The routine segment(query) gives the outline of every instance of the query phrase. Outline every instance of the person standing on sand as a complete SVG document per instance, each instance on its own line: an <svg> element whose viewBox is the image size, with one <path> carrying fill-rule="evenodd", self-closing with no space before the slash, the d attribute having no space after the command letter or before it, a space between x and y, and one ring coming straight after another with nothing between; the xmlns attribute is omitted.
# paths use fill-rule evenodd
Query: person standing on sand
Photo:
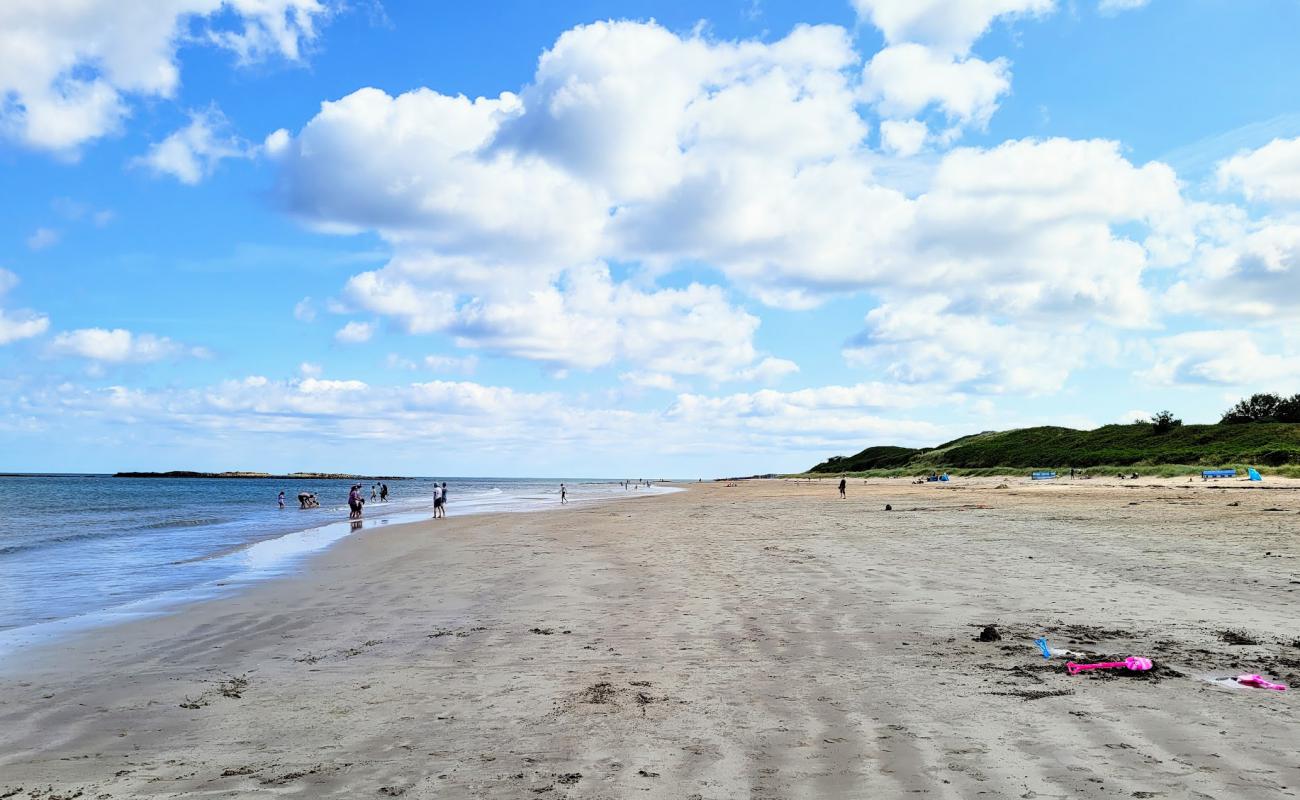
<svg viewBox="0 0 1300 800"><path fill-rule="evenodd" d="M447 483L442 481L441 488L442 492L443 512L443 516L446 517L446 508L448 501L448 496Z"/></svg>
<svg viewBox="0 0 1300 800"><path fill-rule="evenodd" d="M278 505L280 509L284 509L285 505L285 491L281 490L278 496Z"/></svg>
<svg viewBox="0 0 1300 800"><path fill-rule="evenodd" d="M561 504L567 504L567 491L565 485L561 483L560 488L560 492Z"/></svg>
<svg viewBox="0 0 1300 800"><path fill-rule="evenodd" d="M434 504L434 519L440 518L443 514L443 495L441 487L435 482L433 490Z"/></svg>
<svg viewBox="0 0 1300 800"><path fill-rule="evenodd" d="M846 499L846 478L841 478L839 485L839 495L841 499Z"/></svg>

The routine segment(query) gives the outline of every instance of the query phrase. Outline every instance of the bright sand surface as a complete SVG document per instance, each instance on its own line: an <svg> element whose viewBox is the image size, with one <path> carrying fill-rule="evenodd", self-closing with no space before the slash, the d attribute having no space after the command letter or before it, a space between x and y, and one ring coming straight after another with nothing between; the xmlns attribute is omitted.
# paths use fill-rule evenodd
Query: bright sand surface
<svg viewBox="0 0 1300 800"><path fill-rule="evenodd" d="M1202 484L1200 479L1031 483L1025 480L959 479L948 485L850 481L848 501L837 501L833 483L755 482L693 485L685 493L549 512L465 517L361 532L311 560L302 572L159 617L96 630L10 657L0 672L0 797L791 798L1293 797L1300 794L1300 693L1231 688L1205 679L1247 672L1293 683L1300 677L1300 482ZM1053 647L1156 660L1153 673L1067 675L1061 658L1046 662L1031 641L1042 634ZM974 641L986 623L997 623L1002 641ZM1230 644L1221 634L1236 628L1259 644Z"/></svg>

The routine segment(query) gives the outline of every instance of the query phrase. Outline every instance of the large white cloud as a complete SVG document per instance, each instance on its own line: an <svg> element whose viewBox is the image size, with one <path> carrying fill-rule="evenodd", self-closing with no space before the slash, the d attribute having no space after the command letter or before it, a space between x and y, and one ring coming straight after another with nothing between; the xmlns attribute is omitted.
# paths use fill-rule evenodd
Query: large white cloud
<svg viewBox="0 0 1300 800"><path fill-rule="evenodd" d="M1160 338L1154 342L1154 362L1146 374L1149 379L1163 385L1192 385L1203 384L1290 391L1300 385L1300 353L1268 352L1260 347L1261 340L1271 347L1278 345L1275 337L1260 337L1250 331L1237 329L1196 331Z"/></svg>
<svg viewBox="0 0 1300 800"><path fill-rule="evenodd" d="M522 92L522 113L504 123L497 145L542 156L606 191L620 203L655 197L680 182L705 159L725 157L729 151L758 152L784 162L804 163L851 150L865 135L865 125L854 111L844 69L858 61L846 32L834 26L799 27L778 42L713 42L695 36L682 38L654 24L619 22L581 26L563 34L541 58L534 82Z"/></svg>
<svg viewBox="0 0 1300 800"><path fill-rule="evenodd" d="M1196 259L1182 274L1183 278L1170 288L1164 299L1169 310L1206 316L1240 318L1259 322L1295 320L1300 316L1300 305L1294 301L1300 294L1300 219L1266 219L1248 224L1237 236L1204 246Z"/></svg>
<svg viewBox="0 0 1300 800"><path fill-rule="evenodd" d="M507 152L491 153L486 150L505 117L520 113L519 100L508 92L494 99L450 97L423 88L394 98L377 89L362 89L337 101L324 103L320 112L297 136L277 150L282 165L281 200L292 213L321 228L348 232L375 228L392 241L420 243L448 255L524 259L531 263L559 263L593 256L606 215L607 201L600 192L544 160Z"/></svg>
<svg viewBox="0 0 1300 800"><path fill-rule="evenodd" d="M420 89L396 97L368 88L328 104L296 134L281 135L272 151L280 166L277 193L286 208L312 226L340 232L376 231L395 248L388 265L353 276L341 297L355 311L383 315L411 334L451 334L462 346L535 360L556 368L625 364L632 384L670 386L681 376L758 378L765 355L753 343L758 322L717 287L663 288L655 280L680 265L707 264L758 302L789 308L811 308L831 296L862 292L894 309L943 286L955 325L990 313L1016 317L1017 331L1044 330L1055 324L1145 327L1155 323L1146 270L1176 263L1196 250L1195 217L1172 170L1161 163L1133 164L1114 141L1026 140L946 152L908 192L879 176L859 103L861 66L842 28L802 26L775 43L725 42L674 34L652 23L611 22L582 26L564 34L541 59L532 84L477 100ZM939 93L942 111L956 123L983 121L1006 86L999 64L952 57L982 73L973 90L952 79L928 80L897 111L911 114ZM886 132L892 150L909 155L929 139L924 124L894 119ZM970 382L997 391L1028 384L994 366ZM976 32L1001 13L1046 11L1050 4L985 7ZM861 341L853 348L858 364L893 363L867 354ZM618 265L632 277L619 280L603 264Z"/></svg>
<svg viewBox="0 0 1300 800"><path fill-rule="evenodd" d="M993 321L987 317L952 313L947 298L928 296L904 303L881 306L866 315L867 328L852 340L844 353L850 364L873 368L904 384L932 386L943 392L960 391L991 393L1049 394L1061 389L1071 372L1088 361L1089 357L1104 354L1109 341L1080 325L1057 327L1052 330Z"/></svg>
<svg viewBox="0 0 1300 800"><path fill-rule="evenodd" d="M760 355L752 341L760 320L732 305L721 288L692 284L684 288L647 290L614 281L605 265L592 265L563 270L555 283L526 283L516 286L490 286L456 272L459 263L433 259L397 259L381 270L362 273L350 279L343 296L359 309L387 315L413 333L439 332L454 335L463 345L540 362L557 369L574 368L590 369L617 363L629 363L642 370L666 374L701 376L715 381L776 375L794 370L769 360L761 373L755 372ZM464 298L446 287L469 288L474 294ZM496 274L509 275L508 267Z"/></svg>
<svg viewBox="0 0 1300 800"><path fill-rule="evenodd" d="M0 4L0 132L30 147L74 155L82 144L117 130L130 111L130 97L172 97L181 80L175 52L182 41L204 39L234 51L244 61L273 54L296 60L303 45L315 37L315 23L328 12L321 0L8 0Z"/></svg>
<svg viewBox="0 0 1300 800"><path fill-rule="evenodd" d="M1138 167L1124 159L1116 142L1053 139L1011 141L989 150L967 148L954 151L943 159L928 192L920 198L913 232L913 257L923 268L907 272L914 280L943 283L953 303L974 302L982 309L1027 318L1095 320L1133 328L1151 323L1150 298L1140 279L1152 256L1142 242L1120 231L1134 226L1152 236L1176 237L1187 224L1187 210L1174 171L1157 161Z"/></svg>

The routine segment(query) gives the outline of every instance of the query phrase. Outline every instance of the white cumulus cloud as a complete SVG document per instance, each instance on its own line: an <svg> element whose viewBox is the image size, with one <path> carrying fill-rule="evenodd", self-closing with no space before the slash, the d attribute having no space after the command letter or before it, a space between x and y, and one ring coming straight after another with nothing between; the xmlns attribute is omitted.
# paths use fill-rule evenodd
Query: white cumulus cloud
<svg viewBox="0 0 1300 800"><path fill-rule="evenodd" d="M1293 321L1300 317L1300 305L1294 301L1300 294L1300 218L1269 218L1253 221L1237 221L1203 241L1190 263L1180 271L1180 278L1165 294L1164 305L1171 311L1218 317L1231 317L1260 323Z"/></svg>
<svg viewBox="0 0 1300 800"><path fill-rule="evenodd" d="M930 295L904 304L882 306L867 314L867 328L846 347L845 356L850 364L875 369L904 384L927 385L949 392L1047 394L1060 390L1071 372L1087 361L1089 355L1097 353L1098 342L1080 326L1047 331L1040 328L995 322L985 317L952 313L945 298Z"/></svg>
<svg viewBox="0 0 1300 800"><path fill-rule="evenodd" d="M294 60L316 35L316 24L329 12L319 0L32 0L11 0L0 4L0 128L0 133L30 147L74 157L83 144L118 130L131 111L132 98L170 98L181 84L177 50L183 41L206 40L234 52L242 62L274 55Z"/></svg>
<svg viewBox="0 0 1300 800"><path fill-rule="evenodd" d="M1257 201L1291 203L1300 202L1300 138L1290 139L1275 139L1258 149L1239 153L1217 165L1217 177L1222 188L1240 190L1248 200Z"/></svg>
<svg viewBox="0 0 1300 800"><path fill-rule="evenodd" d="M581 26L565 33L542 56L532 83L474 99L419 89L395 96L370 87L322 105L320 113L277 146L277 197L290 212L321 231L376 231L394 250L387 265L352 276L340 296L340 309L383 316L411 335L449 334L460 347L537 361L556 370L617 365L634 382L679 386L682 379L772 381L781 354L762 352L754 343L759 320L722 286L661 284L680 265L706 264L722 273L731 288L765 305L807 310L836 295L867 294L893 309L944 286L955 321L1014 314L1021 329L1083 323L1138 329L1156 324L1147 271L1183 261L1197 248L1196 222L1173 170L1161 163L1134 164L1112 140L1029 139L951 150L927 166L907 193L881 177L861 109L863 67L844 29L800 26L777 42L723 41L674 34L653 23L611 22ZM1006 89L1005 64L898 42L893 53L919 53L939 74L901 75L919 86L889 97L900 115L935 108L955 125L981 123ZM1051 3L930 3L926 8L966 12L975 35L1001 14L1046 13ZM923 119L886 119L881 126L882 147L900 156L914 154L933 138ZM998 390L1031 383L990 366L970 382Z"/></svg>
<svg viewBox="0 0 1300 800"><path fill-rule="evenodd" d="M880 126L881 144L885 151L901 158L905 158L915 155L922 150L929 135L928 127L925 122L918 120L883 120Z"/></svg>
<svg viewBox="0 0 1300 800"><path fill-rule="evenodd" d="M1055 10L1055 0L851 0L859 15L880 29L889 43L912 42L930 45L950 53L965 53L998 17L1039 16Z"/></svg>
<svg viewBox="0 0 1300 800"><path fill-rule="evenodd" d="M191 113L189 124L151 146L146 154L132 162L145 167L157 175L168 175L187 185L195 185L213 173L222 160L234 158L252 158L256 150L231 132L229 122L218 108L213 107L205 110Z"/></svg>
<svg viewBox="0 0 1300 800"><path fill-rule="evenodd" d="M349 321L335 333L335 340L341 343L354 344L367 342L372 338L376 327L373 322Z"/></svg>
<svg viewBox="0 0 1300 800"><path fill-rule="evenodd" d="M56 230L46 227L39 227L26 239L26 243L29 249L36 251L42 250L52 246L60 241L60 234Z"/></svg>
<svg viewBox="0 0 1300 800"><path fill-rule="evenodd" d="M45 315L24 309L13 311L0 307L0 345L5 345L13 342L38 336L46 332L49 326L49 318ZM10 271L0 267L0 299L19 283L18 277Z"/></svg>
<svg viewBox="0 0 1300 800"><path fill-rule="evenodd" d="M1160 338L1154 342L1155 359L1146 376L1155 383L1165 385L1194 385L1201 384L1244 387L1295 386L1300 384L1300 353L1268 352L1260 348L1260 340L1276 345L1275 337L1258 335L1247 330L1202 330Z"/></svg>
<svg viewBox="0 0 1300 800"><path fill-rule="evenodd" d="M167 337L147 333L139 334L126 329L87 328L63 332L56 335L50 345L51 352L57 355L72 356L107 364L146 363L181 357L206 357L207 352L204 348L187 346L174 341Z"/></svg>
<svg viewBox="0 0 1300 800"><path fill-rule="evenodd" d="M864 98L876 105L882 115L895 118L913 118L933 105L954 122L984 127L997 107L999 98L1010 90L1009 62L1000 58L990 62L974 57L957 57L919 44L907 43L888 47L876 54L866 67L863 84Z"/></svg>

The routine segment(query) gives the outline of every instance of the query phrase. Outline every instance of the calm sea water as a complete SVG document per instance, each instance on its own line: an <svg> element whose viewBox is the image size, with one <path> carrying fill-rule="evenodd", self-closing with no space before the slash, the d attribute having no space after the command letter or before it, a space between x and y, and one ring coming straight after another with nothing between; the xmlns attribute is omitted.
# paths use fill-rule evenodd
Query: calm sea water
<svg viewBox="0 0 1300 800"><path fill-rule="evenodd" d="M0 649L43 631L96 622L107 616L149 613L162 604L220 592L221 588L282 573L304 557L351 533L346 500L352 480L185 479L136 479L101 476L0 477L0 495L6 499L7 512L0 520ZM558 508L559 480L441 478L448 483L448 515ZM364 527L427 519L431 515L433 478L388 481L390 502L367 501ZM615 497L673 490L659 487L626 490L616 481L565 480L571 502L586 503ZM301 511L295 498L299 491L316 492L322 506ZM277 508L276 495L286 492L286 509Z"/></svg>

